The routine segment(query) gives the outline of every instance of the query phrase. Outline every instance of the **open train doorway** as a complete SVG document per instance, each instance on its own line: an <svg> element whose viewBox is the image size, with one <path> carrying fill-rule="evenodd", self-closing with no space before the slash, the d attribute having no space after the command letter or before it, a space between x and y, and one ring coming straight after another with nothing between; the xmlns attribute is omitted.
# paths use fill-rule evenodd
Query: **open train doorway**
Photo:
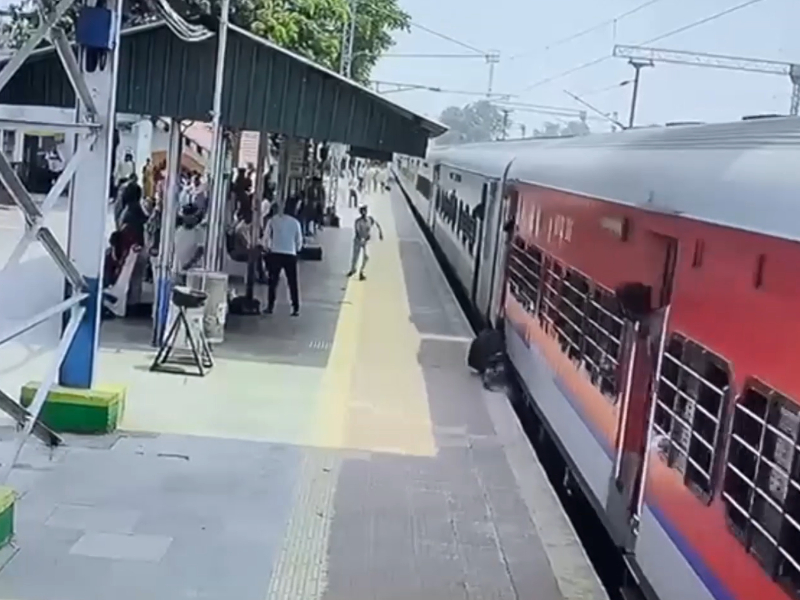
<svg viewBox="0 0 800 600"><path fill-rule="evenodd" d="M626 283L616 289L616 294L626 316L624 340L624 358L620 364L622 387L618 398L619 406L615 444L616 452L607 502L607 508L617 542L626 549L632 549L638 528L646 473L646 461L656 385L665 340L678 253L677 239L647 231L641 256L647 264L645 281Z"/></svg>

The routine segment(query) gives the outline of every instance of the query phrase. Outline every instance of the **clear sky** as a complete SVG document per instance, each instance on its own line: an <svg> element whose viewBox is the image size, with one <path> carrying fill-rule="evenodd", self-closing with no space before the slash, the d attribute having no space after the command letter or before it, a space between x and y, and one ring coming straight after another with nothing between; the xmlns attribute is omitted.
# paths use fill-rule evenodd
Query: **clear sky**
<svg viewBox="0 0 800 600"><path fill-rule="evenodd" d="M626 121L630 103L631 85L619 87L619 83L632 78L633 70L624 59L612 58L539 86L533 84L611 53L614 44L641 44L670 31L741 3L746 0L651 0L651 4L632 15L566 43L547 46L644 4L647 0L563 0L559 2L536 0L399 0L414 22L479 49L500 52L500 63L495 67L494 92L518 94L514 101L578 109L582 108L562 90L572 91L605 112L619 111L620 118ZM787 77L657 63L655 68L643 69L636 123L640 125L685 120L714 121L734 120L749 114L788 113L791 85ZM800 20L800 3L796 0L757 0L752 6L651 44L655 47L785 61L800 61L800 40L796 25ZM427 85L453 90L486 91L489 69L482 58L422 59L386 56L374 70L373 79ZM399 33L392 53L467 54L471 51L412 25L410 33ZM422 91L404 91L387 96L430 117L438 117L443 108L476 100L481 97ZM554 118L516 110L511 118L532 128ZM593 123L594 130L607 130L607 124Z"/></svg>

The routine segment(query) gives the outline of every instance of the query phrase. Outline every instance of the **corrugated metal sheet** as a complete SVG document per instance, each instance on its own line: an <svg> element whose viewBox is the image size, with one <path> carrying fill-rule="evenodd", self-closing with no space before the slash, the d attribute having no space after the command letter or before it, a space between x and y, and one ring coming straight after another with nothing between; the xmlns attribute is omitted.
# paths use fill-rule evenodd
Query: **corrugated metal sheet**
<svg viewBox="0 0 800 600"><path fill-rule="evenodd" d="M444 128L336 75L237 28L230 28L223 101L223 123L235 129L275 132L293 136L345 143L378 151L424 156L429 137L442 133ZM202 121L210 120L216 52L216 38L194 44L179 40L166 26L156 25L126 32L122 38L117 106L119 112L165 116ZM74 95L57 57L50 51L30 58L0 94L0 103L67 107L74 105Z"/></svg>

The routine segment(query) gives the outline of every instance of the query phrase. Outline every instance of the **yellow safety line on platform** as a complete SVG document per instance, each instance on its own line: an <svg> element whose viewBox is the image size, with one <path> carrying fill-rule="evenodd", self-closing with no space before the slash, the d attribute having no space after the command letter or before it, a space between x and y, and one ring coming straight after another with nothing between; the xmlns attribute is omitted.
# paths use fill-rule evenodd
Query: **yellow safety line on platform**
<svg viewBox="0 0 800 600"><path fill-rule="evenodd" d="M429 407L429 401L423 373L418 356L421 344L420 335L412 319L400 249L400 242L393 216L391 205L388 201L375 205L373 212L384 228L385 240L371 242L371 251L374 258L368 265L368 278L361 315L362 320L358 348L358 366L353 378L346 442L349 447L373 451L389 452L408 455L431 456L436 452Z"/></svg>
<svg viewBox="0 0 800 600"><path fill-rule="evenodd" d="M281 552L274 566L267 600L320 600L327 584L327 553L336 487L343 457L323 449L350 449L393 452L411 455L434 455L435 447L423 374L417 358L421 339L411 320L397 234L388 198L384 197L373 203L376 216L384 227L385 241L372 243L367 282L349 280L335 330L335 337L320 387L316 412L307 444L317 448L307 450Z"/></svg>
<svg viewBox="0 0 800 600"><path fill-rule="evenodd" d="M348 406L350 398L353 372L356 367L357 358L358 332L361 324L365 287L350 279L344 295L327 364L320 383L314 426L309 445L333 448L343 448Z"/></svg>
<svg viewBox="0 0 800 600"><path fill-rule="evenodd" d="M367 268L368 281L349 280L337 324L334 341L320 388L316 426L312 434L311 445L428 456L436 454L425 381L418 359L421 338L412 321L400 251L399 242L390 202L385 198L373 203L373 212L384 228L385 238L383 242L376 239L370 244L370 261Z"/></svg>

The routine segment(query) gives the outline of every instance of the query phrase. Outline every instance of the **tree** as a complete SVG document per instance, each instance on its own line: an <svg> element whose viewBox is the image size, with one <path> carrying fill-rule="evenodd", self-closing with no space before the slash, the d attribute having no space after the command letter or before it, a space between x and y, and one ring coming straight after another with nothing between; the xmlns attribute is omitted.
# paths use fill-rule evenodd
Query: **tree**
<svg viewBox="0 0 800 600"><path fill-rule="evenodd" d="M332 70L338 71L341 58L342 32L348 25L350 17L350 2L346 0L261 0L249 20L249 28L255 33L269 39L282 46L297 52ZM382 54L394 45L392 32L409 29L409 16L398 7L397 0L372 0L358 3L353 51L352 76L357 82L366 83L373 68Z"/></svg>
<svg viewBox="0 0 800 600"><path fill-rule="evenodd" d="M442 112L439 120L449 127L448 131L437 139L438 144L456 144L491 141L504 137L511 122L506 113L487 100L481 100L461 107L452 106L447 108Z"/></svg>
<svg viewBox="0 0 800 600"><path fill-rule="evenodd" d="M584 120L573 120L562 124L551 122L546 122L542 127L534 130L533 137L561 137L587 135L592 132Z"/></svg>
<svg viewBox="0 0 800 600"><path fill-rule="evenodd" d="M230 21L283 47L302 55L327 68L338 71L342 49L342 32L349 22L350 12L350 0L231 0ZM353 78L360 83L366 83L373 68L382 54L394 45L392 33L409 29L409 16L398 7L398 0L370 0L359 3L356 13L356 27L353 49L354 57L352 69ZM9 6L10 17L1 27L13 47L18 47L38 23L38 15L31 0L22 0ZM221 0L167 0L178 13L189 21L199 22L211 25L209 15L219 16ZM129 25L150 21L156 18L146 0L127 0L124 12L125 23ZM68 34L72 33L75 13L71 11L63 21L63 25ZM55 5L55 0L44 0L48 5Z"/></svg>

